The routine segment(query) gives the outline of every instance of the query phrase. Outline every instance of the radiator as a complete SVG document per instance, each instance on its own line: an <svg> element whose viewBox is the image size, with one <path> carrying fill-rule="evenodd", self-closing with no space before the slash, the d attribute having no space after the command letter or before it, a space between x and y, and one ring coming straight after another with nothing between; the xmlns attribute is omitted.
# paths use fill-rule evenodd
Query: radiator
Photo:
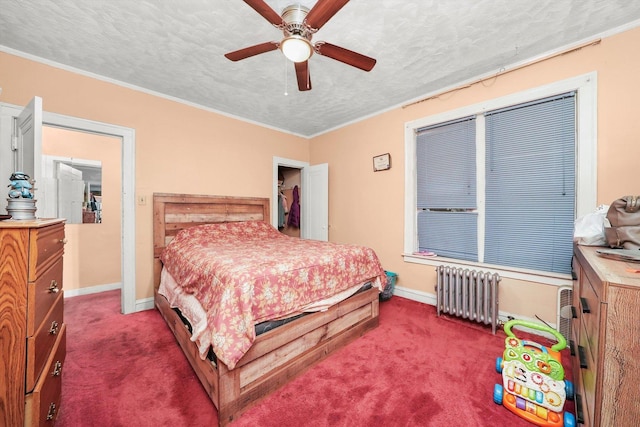
<svg viewBox="0 0 640 427"><path fill-rule="evenodd" d="M437 314L446 313L481 323L490 324L495 335L498 324L498 284L501 277L496 273L483 272L442 265L436 268L437 276L436 292L437 296Z"/></svg>

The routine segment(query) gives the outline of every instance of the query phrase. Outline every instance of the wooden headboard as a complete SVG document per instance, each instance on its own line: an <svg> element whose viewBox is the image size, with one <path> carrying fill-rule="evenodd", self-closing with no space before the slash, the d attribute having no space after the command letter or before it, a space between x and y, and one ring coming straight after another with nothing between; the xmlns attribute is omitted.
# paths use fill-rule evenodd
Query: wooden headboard
<svg viewBox="0 0 640 427"><path fill-rule="evenodd" d="M154 260L154 289L158 288L160 280L160 273L162 265L159 257L165 247L181 229L199 225L213 223L258 220L270 223L269 198L217 196L182 194L153 193L153 238Z"/></svg>

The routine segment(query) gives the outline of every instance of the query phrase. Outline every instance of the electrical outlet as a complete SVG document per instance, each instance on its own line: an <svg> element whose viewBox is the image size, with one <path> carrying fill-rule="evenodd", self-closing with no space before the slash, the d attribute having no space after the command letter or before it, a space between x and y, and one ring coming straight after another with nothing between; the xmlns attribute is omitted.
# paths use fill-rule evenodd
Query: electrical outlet
<svg viewBox="0 0 640 427"><path fill-rule="evenodd" d="M137 196L138 204L141 205L146 205L147 199L145 195L139 195Z"/></svg>

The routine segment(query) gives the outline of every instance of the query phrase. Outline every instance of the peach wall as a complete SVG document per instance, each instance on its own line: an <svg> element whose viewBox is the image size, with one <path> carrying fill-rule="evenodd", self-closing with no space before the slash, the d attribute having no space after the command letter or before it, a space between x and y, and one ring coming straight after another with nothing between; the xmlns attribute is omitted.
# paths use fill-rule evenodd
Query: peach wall
<svg viewBox="0 0 640 427"><path fill-rule="evenodd" d="M273 156L307 162L309 155L309 140L251 124L208 111L8 54L0 51L0 102L25 106L33 96L43 97L43 110L123 126L135 129L136 171L136 193L147 197L147 204L136 206L136 299L147 298L153 296L152 275L152 214L151 197L154 192L181 192L185 193L271 197Z"/></svg>
<svg viewBox="0 0 640 427"><path fill-rule="evenodd" d="M65 231L68 242L65 247L64 266L64 287L66 291L100 285L121 283L121 141L117 138L74 131L45 126L43 130L43 154L49 155L102 161L102 224L66 224Z"/></svg>
<svg viewBox="0 0 640 427"><path fill-rule="evenodd" d="M374 247L386 268L399 274L398 286L433 294L434 278L433 267L406 263L402 260L404 223L404 124L409 121L594 71L598 71L598 171L597 203L609 203L620 195L640 193L640 182L637 178L637 160L640 156L640 121L635 120L635 100L640 96L640 86L634 81L640 70L640 58L632 53L640 43L640 29L636 29L604 39L598 44L502 75L494 79L405 108L398 108L314 138L310 141L161 98L0 52L0 101L24 106L35 94L44 98L44 110L133 128L136 132L136 193L150 199L153 192L178 192L271 197L272 156L277 156L312 163L329 162L329 201L330 237L331 241L360 243ZM501 284L500 304L502 310L531 317L536 314L555 322L555 287L535 283L506 280ZM152 296L152 217L151 204L136 206L137 299ZM387 152L391 154L393 167L389 171L373 173L371 157Z"/></svg>
<svg viewBox="0 0 640 427"><path fill-rule="evenodd" d="M463 89L443 94L437 98L380 114L368 119L314 138L310 147L310 163L328 162L330 166L330 241L356 242L370 245L376 250L386 268L398 273L398 286L433 294L435 275L432 266L405 263L402 259L404 230L404 124L415 120L594 71L598 72L598 145L597 192L598 204L608 204L617 197L628 194L640 194L640 180L638 176L640 152L640 122L637 118L636 100L640 98L640 86L636 83L640 70L640 55L636 54L640 41L640 29L634 29L602 40L599 44L540 62ZM504 279L500 286L500 310L533 318L536 314L554 323L556 318L556 286ZM391 152L393 169L385 172L372 172L371 156Z"/></svg>

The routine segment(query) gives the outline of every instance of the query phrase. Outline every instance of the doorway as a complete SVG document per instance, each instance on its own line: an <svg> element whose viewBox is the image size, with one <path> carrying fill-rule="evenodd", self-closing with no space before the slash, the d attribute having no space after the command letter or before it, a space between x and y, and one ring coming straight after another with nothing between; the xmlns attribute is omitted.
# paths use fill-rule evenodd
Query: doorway
<svg viewBox="0 0 640 427"><path fill-rule="evenodd" d="M42 130L42 171L37 193L39 217L52 218L66 218L65 231L67 242L64 259L64 286L66 297L122 288L121 268L122 250L120 237L122 217L120 189L122 185L121 156L121 138L43 125Z"/></svg>
<svg viewBox="0 0 640 427"><path fill-rule="evenodd" d="M122 206L120 238L122 251L121 264L122 290L121 295L121 310L123 315L150 308L148 301L142 301L139 305L136 300L135 275L136 260L135 241L136 237L135 216L135 130L121 126L41 111L42 122L38 127L43 125L99 135L115 137L121 144L121 183L120 194ZM24 107L0 103L0 169L12 170L11 160L12 156L13 136L15 118L20 115Z"/></svg>
<svg viewBox="0 0 640 427"><path fill-rule="evenodd" d="M278 166L278 230L282 233L291 237L301 237L300 195L302 169L283 166Z"/></svg>
<svg viewBox="0 0 640 427"><path fill-rule="evenodd" d="M274 227L278 227L279 221L278 215L279 175L280 168L286 168L294 175L298 170L300 174L299 196L300 206L300 238L328 241L329 232L328 213L328 164L309 165L309 163L273 156L273 172L271 208L271 222Z"/></svg>
<svg viewBox="0 0 640 427"><path fill-rule="evenodd" d="M148 308L146 303L142 303L139 308L136 301L135 274L136 261L135 244L136 229L135 224L135 130L130 128L57 114L44 112L43 117L43 124L49 126L70 130L111 137L120 142L121 154L121 176L120 191L121 213L120 239L121 245L121 277L122 281L121 296L121 313L127 314Z"/></svg>

